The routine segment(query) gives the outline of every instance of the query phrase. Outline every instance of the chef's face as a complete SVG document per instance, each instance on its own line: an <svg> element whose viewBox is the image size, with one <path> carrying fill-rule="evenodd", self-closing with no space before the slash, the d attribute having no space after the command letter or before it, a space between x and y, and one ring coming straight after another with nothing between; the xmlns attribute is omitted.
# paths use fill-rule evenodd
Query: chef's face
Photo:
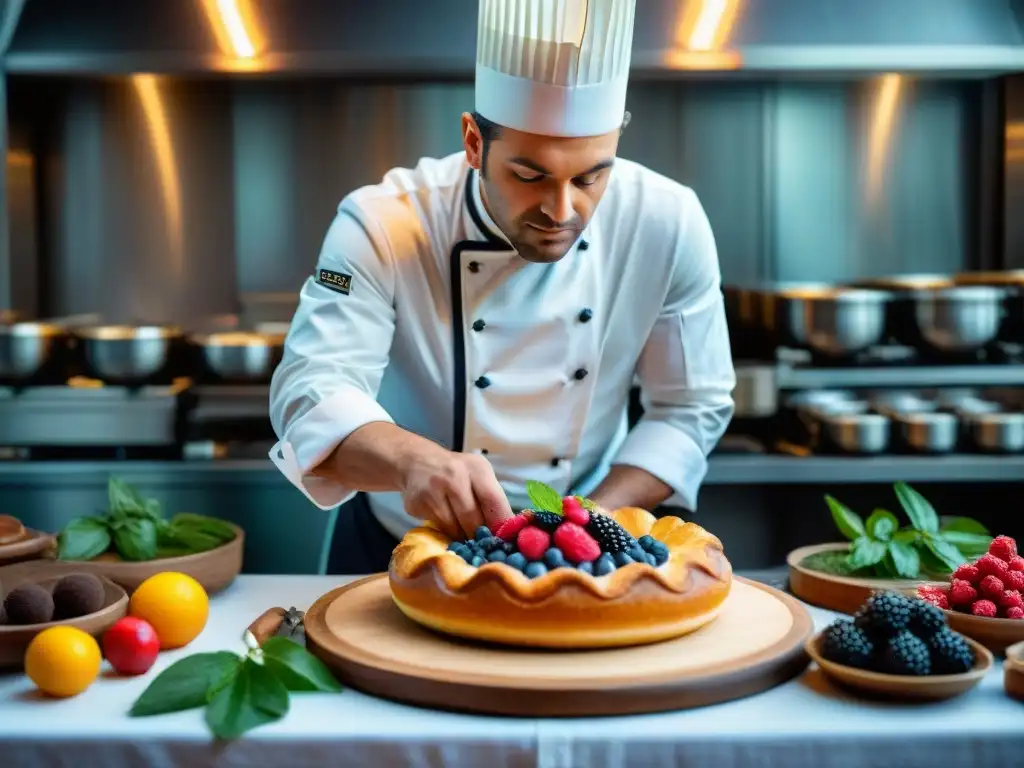
<svg viewBox="0 0 1024 768"><path fill-rule="evenodd" d="M606 188L616 153L620 132L616 130L600 136L580 138L555 138L526 133L502 127L484 154L483 136L470 114L463 115L463 134L467 157L471 165L481 171L483 199L493 220L526 261L548 263L558 261L568 253L590 220Z"/></svg>

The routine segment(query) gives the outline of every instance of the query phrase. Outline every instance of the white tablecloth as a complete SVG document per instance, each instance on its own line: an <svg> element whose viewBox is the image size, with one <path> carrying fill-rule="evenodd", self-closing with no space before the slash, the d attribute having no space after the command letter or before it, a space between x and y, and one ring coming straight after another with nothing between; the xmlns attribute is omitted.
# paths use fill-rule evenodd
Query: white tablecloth
<svg viewBox="0 0 1024 768"><path fill-rule="evenodd" d="M810 766L904 766L951 767L1024 765L1024 706L1004 696L1000 667L972 692L946 703L907 706L868 703L829 688L814 669L788 684L747 699L696 710L619 718L548 720L479 717L431 711L380 700L349 689L340 694L294 694L287 718L228 744L213 744L199 710L149 718L127 718L125 713L156 672L132 680L105 676L79 697L61 701L42 699L22 674L0 677L0 768L89 768L238 766L296 768L325 765L404 766L539 766L545 768L691 766ZM194 652L231 649L242 651L241 632L260 612L272 606L308 608L315 599L346 580L336 577L244 576L214 600L208 627L188 648L160 655L156 670ZM812 608L816 623L823 627L833 615Z"/></svg>

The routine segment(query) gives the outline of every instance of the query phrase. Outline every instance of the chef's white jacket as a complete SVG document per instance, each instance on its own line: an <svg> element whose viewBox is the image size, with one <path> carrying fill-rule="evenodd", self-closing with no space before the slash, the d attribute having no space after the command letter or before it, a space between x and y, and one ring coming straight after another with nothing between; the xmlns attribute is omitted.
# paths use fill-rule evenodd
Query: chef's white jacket
<svg viewBox="0 0 1024 768"><path fill-rule="evenodd" d="M343 200L325 238L315 274L306 281L270 391L270 416L279 439L270 457L288 479L319 507L327 510L351 498L355 490L309 474L348 434L370 422L389 421L454 450L486 454L514 509L527 507L526 480L539 480L564 493L589 494L615 462L642 468L675 489L667 503L694 510L709 455L732 417L735 382L715 242L704 210L692 190L633 162L617 158L604 198L574 248L556 264L524 262L504 238L481 202L478 178L461 152L442 159L423 159L415 169L392 169L379 184L358 189ZM413 524L398 493L370 493L370 509L393 535L400 538ZM642 386L643 420L627 432L628 397L635 380Z"/></svg>

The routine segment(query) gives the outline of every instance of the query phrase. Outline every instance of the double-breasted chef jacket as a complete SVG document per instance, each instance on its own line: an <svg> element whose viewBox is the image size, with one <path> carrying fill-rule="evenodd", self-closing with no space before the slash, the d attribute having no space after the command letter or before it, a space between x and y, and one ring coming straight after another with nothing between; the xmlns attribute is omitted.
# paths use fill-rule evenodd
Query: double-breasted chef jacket
<svg viewBox="0 0 1024 768"><path fill-rule="evenodd" d="M675 491L666 504L694 510L709 454L731 420L735 384L715 241L706 215L693 190L628 160L617 158L605 194L583 234L563 260L550 264L530 263L519 257L489 216L481 200L478 176L461 152L441 159L422 159L414 169L392 169L379 184L358 189L343 200L325 238L314 275L305 281L270 393L270 417L279 439L270 456L284 475L318 507L329 510L351 498L356 490L309 474L347 435L370 422L389 421L453 450L486 455L514 510L530 506L525 482L539 480L563 493L590 494L615 462L643 468ZM387 530L398 539L417 522L406 514L399 493L369 493L369 506ZM645 414L631 431L627 422L629 394L638 380Z"/></svg>

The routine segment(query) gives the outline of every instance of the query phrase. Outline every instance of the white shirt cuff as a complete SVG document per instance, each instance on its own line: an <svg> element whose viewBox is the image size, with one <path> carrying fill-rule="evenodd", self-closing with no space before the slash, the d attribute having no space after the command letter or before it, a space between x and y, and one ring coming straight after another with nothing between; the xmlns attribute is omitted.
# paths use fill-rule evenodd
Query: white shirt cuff
<svg viewBox="0 0 1024 768"><path fill-rule="evenodd" d="M284 437L270 451L270 459L286 478L320 509L329 510L349 500L356 493L357 489L310 474L342 441L359 428L373 422L394 423L393 419L383 407L361 389L344 384L340 389L291 423Z"/></svg>
<svg viewBox="0 0 1024 768"><path fill-rule="evenodd" d="M696 511L699 489L707 473L708 465L707 459L697 444L685 432L664 422L641 419L629 433L612 463L633 466L648 472L672 488L674 493L664 504Z"/></svg>

